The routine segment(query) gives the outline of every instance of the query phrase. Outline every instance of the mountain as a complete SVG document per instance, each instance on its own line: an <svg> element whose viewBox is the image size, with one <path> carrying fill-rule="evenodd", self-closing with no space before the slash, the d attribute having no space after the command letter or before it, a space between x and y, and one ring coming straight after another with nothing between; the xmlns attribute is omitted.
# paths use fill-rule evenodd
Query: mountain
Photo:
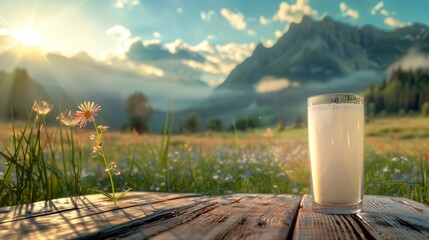
<svg viewBox="0 0 429 240"><path fill-rule="evenodd" d="M388 75L391 66L399 66L404 63L404 59L410 60L409 56L420 56L424 65L429 66L429 61L425 61L429 52L429 27L422 24L415 24L391 31L379 29L369 25L361 27L353 26L338 22L328 16L320 21L316 21L309 17L304 17L301 23L291 25L288 31L270 49L258 44L251 56L246 59L233 70L222 84L216 88L209 99L205 101L198 107L188 111L200 112L203 119L220 118L225 121L231 122L231 118L235 119L247 115L259 116L264 124L272 124L284 117L290 122L297 115L306 115L306 98L312 95L334 92L345 92L362 93L371 86L380 82Z"/></svg>
<svg viewBox="0 0 429 240"><path fill-rule="evenodd" d="M42 98L47 100L48 95L44 88L38 83L31 79L26 70L20 68L16 68L13 72L9 73L5 71L0 71L0 118L11 118L12 116L11 110L13 110L13 118L26 118L28 112L31 108L35 100Z"/></svg>
<svg viewBox="0 0 429 240"><path fill-rule="evenodd" d="M273 47L265 48L261 43L257 46L252 55L234 69L219 88L229 88L248 87L257 83L266 76L291 79L300 82L323 82L334 77L343 76L357 71L370 70L382 71L413 49L424 54L429 53L429 28L421 24L417 24L391 31L381 30L369 25L360 28L337 22L328 16L320 21L315 21L309 17L304 17L301 23L291 25L289 31L281 37Z"/></svg>
<svg viewBox="0 0 429 240"><path fill-rule="evenodd" d="M186 108L198 101L207 97L212 90L197 79L183 82L165 79L142 73L136 69L114 65L96 61L83 51L71 57L56 53L43 53L36 48L23 48L19 46L0 53L0 71L13 72L16 67L25 69L35 92L41 92L35 89L43 89L43 99L48 100L54 104L54 109L76 109L79 104L84 101L93 101L103 106L104 111L100 112L100 120L114 129L121 128L123 124L128 123L128 117L125 111L126 98L136 92L141 92L147 96L155 113L165 117L163 112L172 110L174 102L179 110ZM162 128L163 121L153 121L154 128ZM41 98L40 94L31 94L26 97L32 98L31 103L36 99ZM4 109L10 109L9 102L2 101L0 105L4 105ZM5 118L5 112L0 108L0 118ZM9 95L5 86L0 89L7 92L2 98Z"/></svg>

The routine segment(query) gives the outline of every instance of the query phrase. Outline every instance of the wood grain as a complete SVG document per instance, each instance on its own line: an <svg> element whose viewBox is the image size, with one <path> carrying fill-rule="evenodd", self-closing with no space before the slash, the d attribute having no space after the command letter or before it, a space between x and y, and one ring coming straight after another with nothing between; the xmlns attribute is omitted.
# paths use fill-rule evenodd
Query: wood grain
<svg viewBox="0 0 429 240"><path fill-rule="evenodd" d="M186 212L182 217L171 218L166 221L159 222L141 226L134 230L118 236L118 238L137 239L142 239L150 237L153 239L286 239L289 233L292 229L294 217L300 202L302 196L280 195L248 194L237 194L229 197L230 201L226 201L225 197L212 198L205 209L200 209L196 208Z"/></svg>
<svg viewBox="0 0 429 240"><path fill-rule="evenodd" d="M35 202L35 203L0 208L0 224L5 222L14 221L21 219L34 217L42 215L48 215L80 208L81 209L102 208L106 207L115 208L109 200L101 193L77 197L61 198L52 200ZM199 194L192 194L188 193L180 194L163 193L153 192L128 192L118 203L118 207L123 207L132 206L138 204L151 203L153 202L166 200L179 197L180 198L186 196L202 196Z"/></svg>
<svg viewBox="0 0 429 240"><path fill-rule="evenodd" d="M307 194L303 200L302 207L299 212L295 230L293 235L293 239L409 239L429 239L429 211L427 206L410 200L409 199L377 196L364 196L364 205L361 213L346 215L333 215L314 212L311 208L311 200Z"/></svg>
<svg viewBox="0 0 429 240"><path fill-rule="evenodd" d="M59 204L49 207L53 210L49 212L37 212L32 215L27 215L23 217L18 215L16 220L10 221L3 221L0 225L0 236L5 239L25 239L54 238L68 238L81 237L98 234L104 230L109 229L121 224L156 213L165 209L180 207L193 202L201 201L199 195L192 194L146 193L134 193L130 192L120 202L117 207L113 206L110 200L102 195L91 195L87 196L79 203L78 208L66 209Z"/></svg>
<svg viewBox="0 0 429 240"><path fill-rule="evenodd" d="M355 216L363 223L364 228L376 239L405 239L409 240L414 239L429 239L429 208L423 204L404 198L377 196L364 196L364 210Z"/></svg>
<svg viewBox="0 0 429 240"><path fill-rule="evenodd" d="M312 211L310 196L257 194L238 194L210 197L197 194L182 194L139 192L130 192L119 202L119 206L113 206L111 201L99 194L83 196L77 204L70 199L65 198L25 205L0 208L0 239L63 239L68 238L91 239L201 239L408 239L429 239L429 207L406 198L374 196L364 196L364 206L361 213L346 215L330 215Z"/></svg>
<svg viewBox="0 0 429 240"><path fill-rule="evenodd" d="M361 228L359 224L355 222L351 215L336 215L324 214L313 211L311 207L311 198L307 195L305 195L303 200L302 207L299 211L295 229L293 235L293 239L365 239L369 237Z"/></svg>

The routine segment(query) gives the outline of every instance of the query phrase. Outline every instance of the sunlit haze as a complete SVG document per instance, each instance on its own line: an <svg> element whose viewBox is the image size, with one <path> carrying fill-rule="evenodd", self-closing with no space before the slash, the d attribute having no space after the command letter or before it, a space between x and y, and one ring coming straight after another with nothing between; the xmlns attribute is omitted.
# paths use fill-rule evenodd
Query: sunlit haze
<svg viewBox="0 0 429 240"><path fill-rule="evenodd" d="M62 1L17 0L0 2L0 33L10 32L24 46L36 46L46 52L55 52L70 57L83 51L95 60L143 74L166 79L174 78L177 72L186 72L185 78L197 78L213 87L223 82L228 74L240 63L250 56L257 45L261 43L266 47L270 47L289 30L290 25L301 21L303 16L309 16L316 20L320 20L327 16L350 25L359 26L370 24L382 29L391 30L407 26L416 22L428 24L429 20L426 10L429 6L429 2L421 0L411 2L401 1L356 0L344 2L340 1L332 1L328 4L319 0L260 1L238 0L200 1L178 0L172 1L168 0L152 1L126 0ZM0 34L1 43L5 35Z"/></svg>
<svg viewBox="0 0 429 240"><path fill-rule="evenodd" d="M36 32L30 29L19 29L21 30L16 30L12 32L13 37L17 39L20 42L26 47L34 46L38 46L42 43L42 39L39 33Z"/></svg>

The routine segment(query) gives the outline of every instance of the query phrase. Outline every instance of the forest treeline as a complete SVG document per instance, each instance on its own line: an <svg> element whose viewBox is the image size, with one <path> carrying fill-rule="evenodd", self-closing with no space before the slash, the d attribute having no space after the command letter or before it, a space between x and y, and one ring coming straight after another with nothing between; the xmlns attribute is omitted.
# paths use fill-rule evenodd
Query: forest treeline
<svg viewBox="0 0 429 240"><path fill-rule="evenodd" d="M365 94L365 102L367 115L372 116L380 114L400 114L421 112L424 116L429 113L429 69L404 70L400 68L393 71L389 78L383 80L381 84L372 86Z"/></svg>

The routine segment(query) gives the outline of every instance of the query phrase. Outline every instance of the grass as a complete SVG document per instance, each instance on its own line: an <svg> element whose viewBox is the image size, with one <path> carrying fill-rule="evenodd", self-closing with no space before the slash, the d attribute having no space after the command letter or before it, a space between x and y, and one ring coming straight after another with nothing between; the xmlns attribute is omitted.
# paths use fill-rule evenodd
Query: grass
<svg viewBox="0 0 429 240"><path fill-rule="evenodd" d="M262 193L309 193L309 169L307 155L307 132L305 128L295 129L290 127L282 132L273 131L273 136L267 136L264 129L247 132L202 133L193 135L168 135L168 121L166 121L166 132L162 135L127 133L111 131L104 135L103 148L110 161L116 161L122 174L114 177L116 191L122 191L128 188L139 191L194 192L212 195L255 192ZM94 132L75 128L73 140L67 128L53 127L46 128L42 122L13 125L9 123L0 124L1 133L0 142L2 146L0 160L5 163L0 166L0 206L19 204L46 199L92 193L91 189L110 190L109 177L99 159L92 158L90 135ZM429 169L426 152L429 152L429 139L426 133L429 128L429 119L417 117L405 117L393 119L374 119L366 124L365 182L365 194L402 196L428 204L429 200L427 180Z"/></svg>

